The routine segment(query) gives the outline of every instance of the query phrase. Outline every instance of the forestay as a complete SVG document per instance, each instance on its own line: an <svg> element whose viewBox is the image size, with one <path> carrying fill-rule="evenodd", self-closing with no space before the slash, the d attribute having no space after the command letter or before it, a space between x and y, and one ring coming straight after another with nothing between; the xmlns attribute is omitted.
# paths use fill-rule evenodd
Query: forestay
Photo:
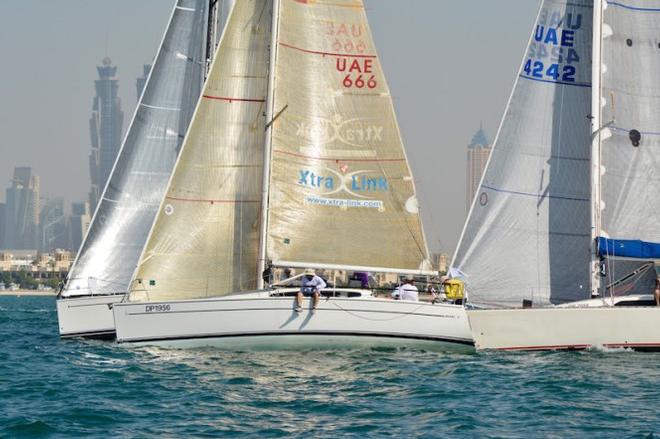
<svg viewBox="0 0 660 439"><path fill-rule="evenodd" d="M366 18L363 2L359 0L325 0L309 1L281 0L273 107L275 118L272 134L272 155L267 236L267 256L276 265L282 261L297 265L338 267L384 267L392 271L429 269L427 248L421 225L413 178L406 158L389 91Z"/></svg>
<svg viewBox="0 0 660 439"><path fill-rule="evenodd" d="M165 189L202 86L204 67L205 28L208 0L178 0L176 4L143 94L111 175L87 235L68 278L64 296L121 293L127 292L129 283Z"/></svg>
<svg viewBox="0 0 660 439"><path fill-rule="evenodd" d="M466 274L468 295L471 302L488 306L520 307L523 299L533 300L534 306L588 298L590 293L590 144L592 22L593 0L544 0L487 167L452 264Z"/></svg>
<svg viewBox="0 0 660 439"><path fill-rule="evenodd" d="M129 298L136 301L177 299L220 295L256 288L257 258L265 125L264 117L268 69L268 48L271 36L271 15L268 0L241 0L233 7L180 156L141 260Z"/></svg>
<svg viewBox="0 0 660 439"><path fill-rule="evenodd" d="M660 57L658 31L660 27L660 1L638 0L627 0L620 2L604 2L602 52L602 121L609 126L603 133L600 147L602 170L601 182L602 204L601 254L608 256L614 255L640 259L660 259L660 144ZM634 288L625 291L648 292L652 290L655 272L649 269L649 275ZM611 258L608 262L608 274L612 275L621 262ZM615 277L609 277L608 282L615 281ZM635 266L643 265L643 260Z"/></svg>

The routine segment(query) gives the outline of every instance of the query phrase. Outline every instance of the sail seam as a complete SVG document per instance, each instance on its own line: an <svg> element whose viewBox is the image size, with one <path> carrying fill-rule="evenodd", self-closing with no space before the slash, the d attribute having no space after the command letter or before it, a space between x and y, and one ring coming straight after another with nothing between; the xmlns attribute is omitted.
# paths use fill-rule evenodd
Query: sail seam
<svg viewBox="0 0 660 439"><path fill-rule="evenodd" d="M546 83L572 86L581 87L585 87L589 88L593 86L589 83L576 83L560 81L547 80L543 79L536 78L524 75L521 74L520 77L528 80Z"/></svg>
<svg viewBox="0 0 660 439"><path fill-rule="evenodd" d="M515 191L497 188L485 185L481 185L482 188L489 189L496 192L505 193L530 197L539 198L545 198L572 201L591 202L590 198L585 198L571 197L552 195L545 195L537 193L531 193Z"/></svg>
<svg viewBox="0 0 660 439"><path fill-rule="evenodd" d="M221 203L228 204L232 204L253 203L260 203L262 200L239 200L217 199L198 199L175 197L167 196L166 199L174 201L195 202L216 203L223 204Z"/></svg>
<svg viewBox="0 0 660 439"><path fill-rule="evenodd" d="M203 95L204 98L215 100L225 101L230 103L235 102L243 102L264 103L266 99L250 98L239 98L227 97L207 95Z"/></svg>
<svg viewBox="0 0 660 439"><path fill-rule="evenodd" d="M376 59L377 57L376 55L358 54L342 53L338 53L318 51L306 49L285 43L279 41L279 45L302 52L310 54L320 55L325 57L326 56L342 57L361 58Z"/></svg>
<svg viewBox="0 0 660 439"><path fill-rule="evenodd" d="M606 3L610 6L619 7L625 9L641 12L660 12L660 8L649 8L629 5L618 2L613 2L609 1Z"/></svg>
<svg viewBox="0 0 660 439"><path fill-rule="evenodd" d="M372 159L341 158L321 157L316 157L287 151L279 150L274 150L274 152L282 154L301 158L324 161L341 162L363 162L367 163L390 162L404 162L406 158L394 158Z"/></svg>

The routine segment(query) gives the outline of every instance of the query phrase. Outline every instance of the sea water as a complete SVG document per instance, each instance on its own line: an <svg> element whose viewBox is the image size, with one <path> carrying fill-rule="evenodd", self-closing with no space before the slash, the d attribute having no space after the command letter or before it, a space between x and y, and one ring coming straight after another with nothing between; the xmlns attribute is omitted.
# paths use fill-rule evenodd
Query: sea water
<svg viewBox="0 0 660 439"><path fill-rule="evenodd" d="M238 437L505 437L509 438L548 437L554 438L577 437L647 438L660 436L660 354L619 351L457 354L398 348L381 349L232 352L210 349L180 350L119 346L111 342L58 339L54 298L44 297L0 297L0 437Z"/></svg>

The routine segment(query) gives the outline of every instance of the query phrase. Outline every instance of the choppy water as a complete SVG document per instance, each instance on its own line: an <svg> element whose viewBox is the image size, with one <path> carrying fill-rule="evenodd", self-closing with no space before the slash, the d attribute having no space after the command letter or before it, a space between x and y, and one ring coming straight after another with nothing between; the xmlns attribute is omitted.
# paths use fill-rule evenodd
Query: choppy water
<svg viewBox="0 0 660 439"><path fill-rule="evenodd" d="M41 437L95 436L99 437L208 436L295 437L383 436L404 437L592 437L641 438L660 437L660 355L626 352L479 354L447 354L401 349L283 352L225 352L214 350L166 350L154 348L127 348L104 342L58 340L53 298L0 298L0 436Z"/></svg>

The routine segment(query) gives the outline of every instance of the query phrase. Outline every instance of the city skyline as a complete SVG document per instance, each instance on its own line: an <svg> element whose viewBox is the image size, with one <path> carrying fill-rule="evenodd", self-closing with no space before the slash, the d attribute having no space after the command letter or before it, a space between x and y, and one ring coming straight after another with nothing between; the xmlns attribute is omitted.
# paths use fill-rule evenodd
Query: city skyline
<svg viewBox="0 0 660 439"><path fill-rule="evenodd" d="M394 0L366 0L367 12L392 93L397 114L417 185L428 243L431 251L452 252L464 220L465 188L460 182L465 181L465 145L482 119L487 132L496 133L538 6L538 1L503 0L497 5L484 1L461 6L443 1L413 0L404 9ZM28 90L42 84L29 71L25 79L15 78L13 90L0 86L0 112L8 135L2 150L9 159L0 166L0 181L8 181L13 166L30 165L46 181L44 195L51 197L61 196L68 202L85 199L90 185L86 162L89 149L88 121L96 66L103 56L110 56L119 69L119 96L124 104L124 129L132 115L136 92L133 80L143 74L144 64L153 58L171 7L170 2L151 0L130 4L131 16L120 13L130 5L126 0L81 2L70 0L56 7L43 0L38 0L35 6L0 4L0 37L11 34L14 40L25 31L16 28L29 17L47 30L69 22L70 35L53 37L40 61L51 66L46 88L34 90L44 98L41 105L31 106L20 97ZM26 118L20 116L30 113L41 129L31 132L25 128ZM4 38L0 45L10 56L22 57ZM55 118L52 104L58 102L62 114ZM37 44L34 37L25 36L26 45ZM53 16L58 17L54 24L47 21ZM32 85L21 88L27 79ZM117 32L117 23L121 23L121 32ZM444 206L459 206L448 210ZM66 112L61 110L64 101Z"/></svg>

